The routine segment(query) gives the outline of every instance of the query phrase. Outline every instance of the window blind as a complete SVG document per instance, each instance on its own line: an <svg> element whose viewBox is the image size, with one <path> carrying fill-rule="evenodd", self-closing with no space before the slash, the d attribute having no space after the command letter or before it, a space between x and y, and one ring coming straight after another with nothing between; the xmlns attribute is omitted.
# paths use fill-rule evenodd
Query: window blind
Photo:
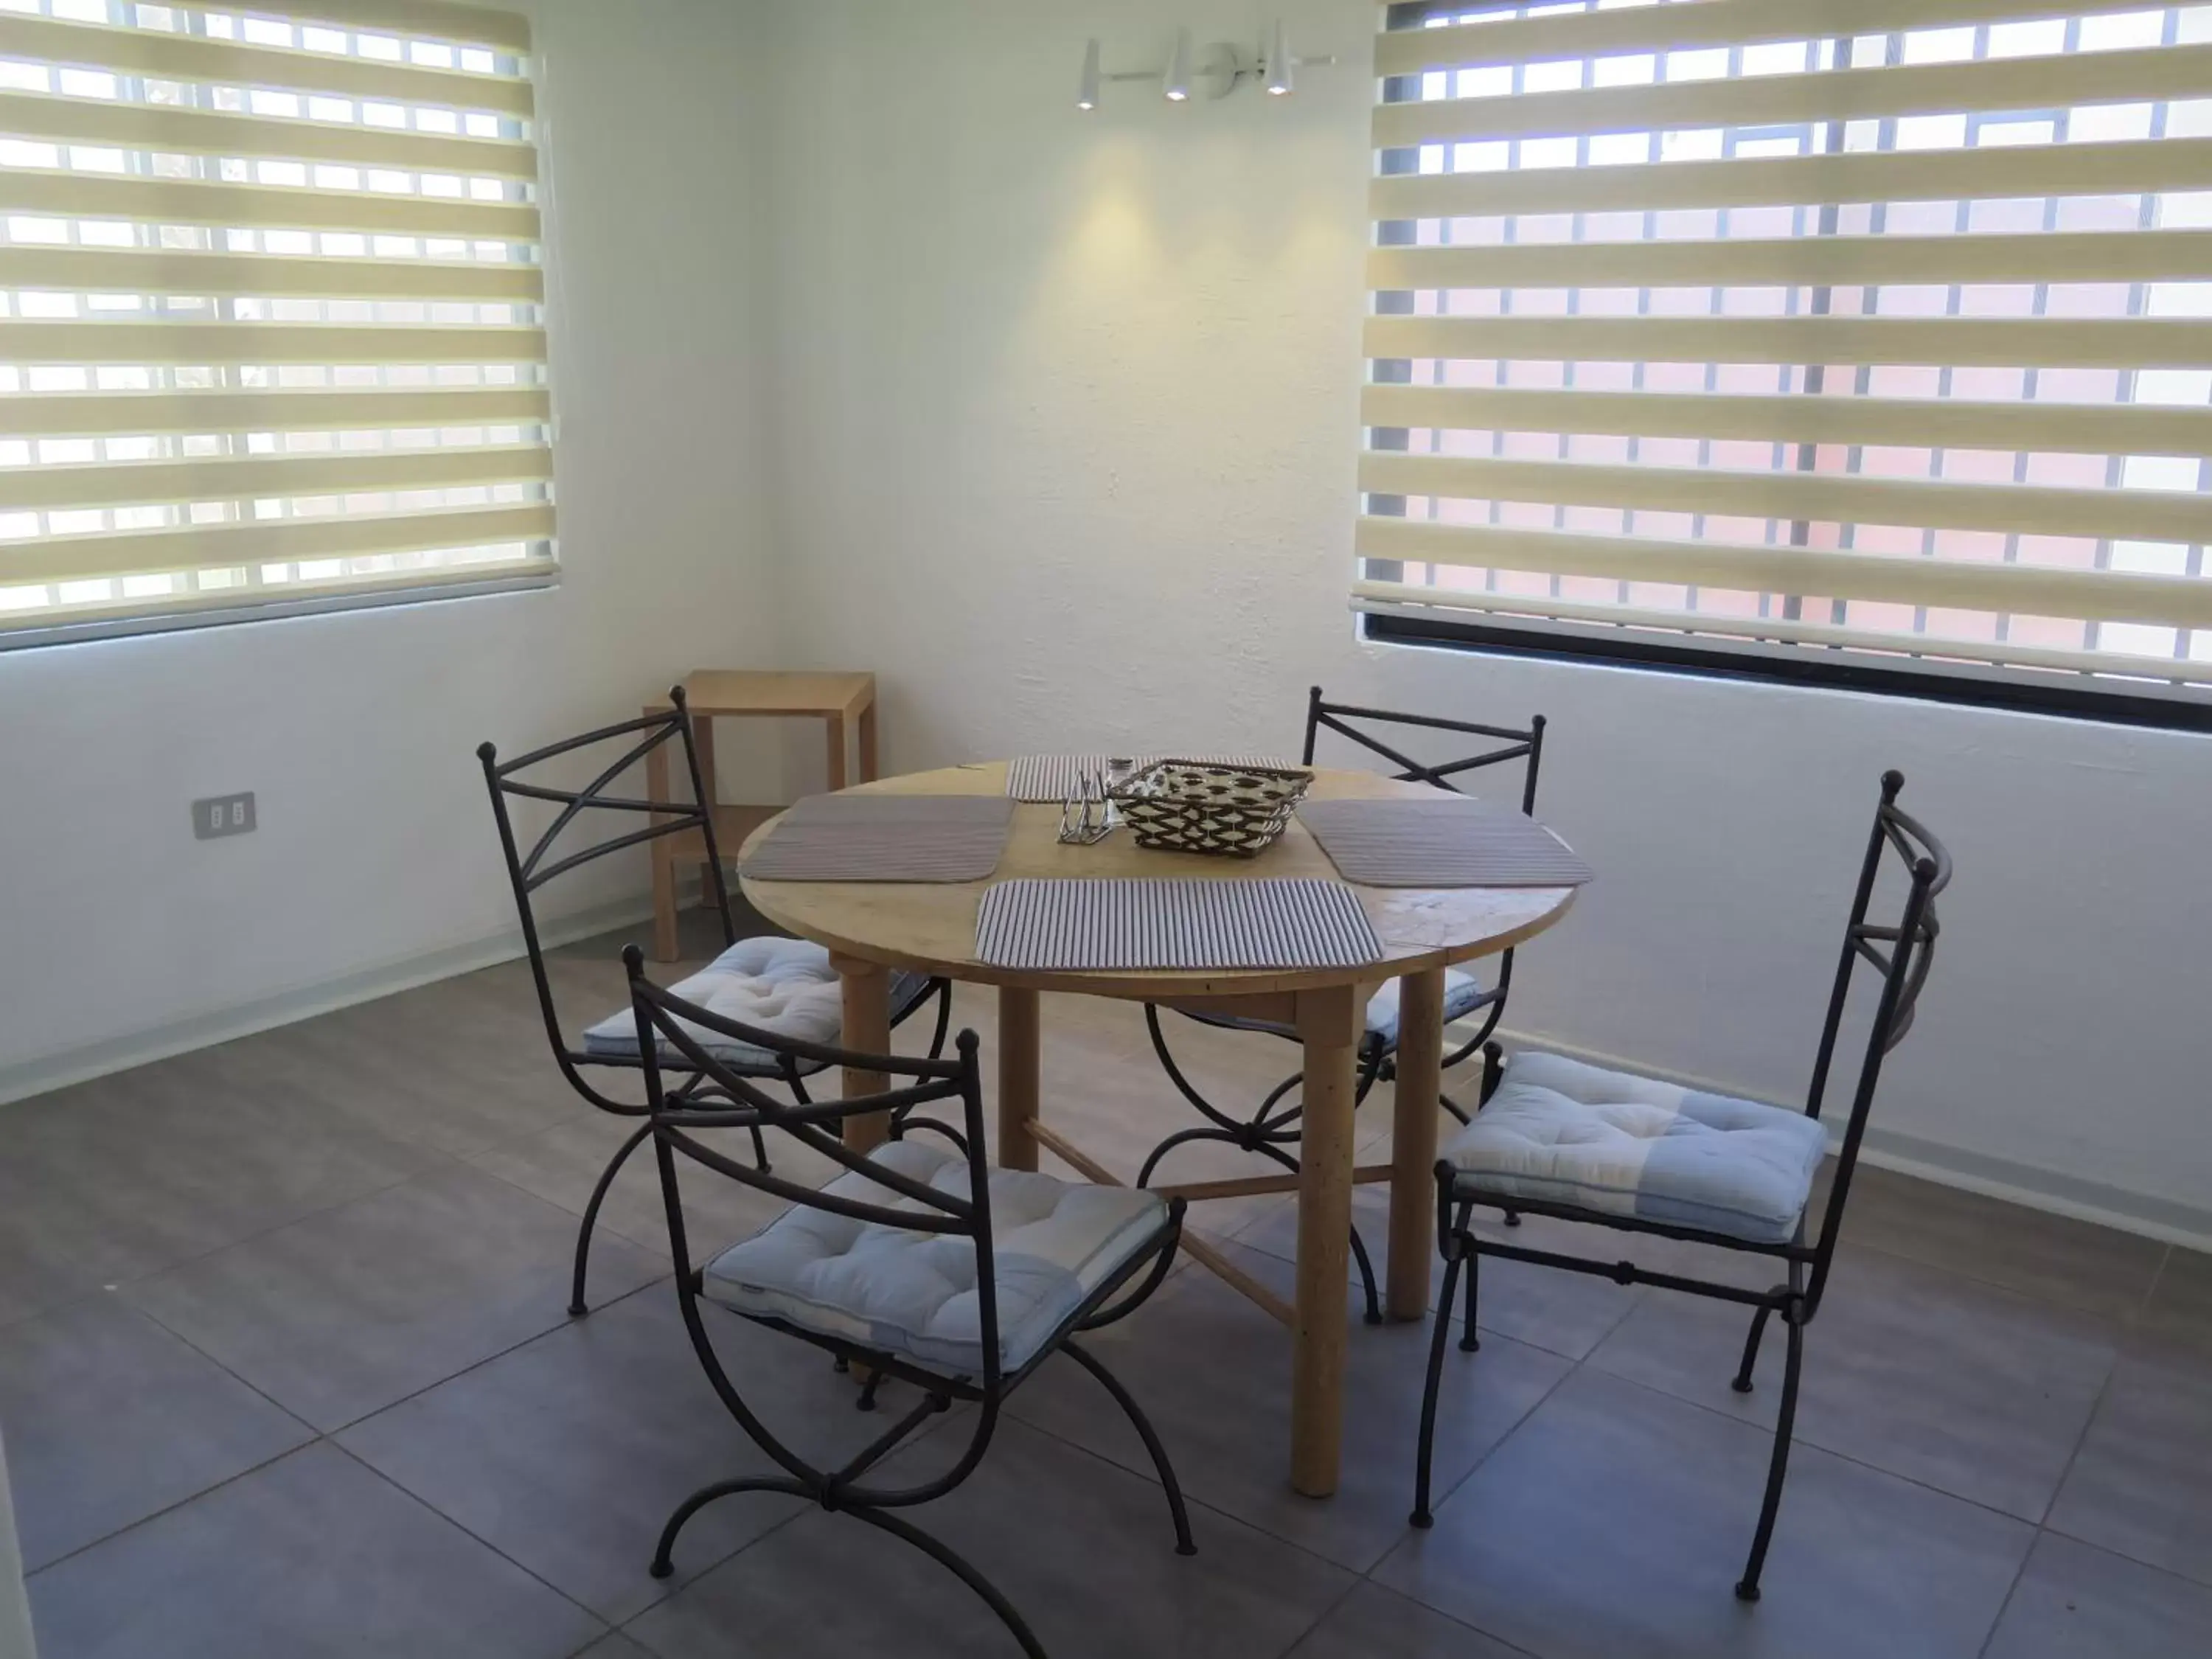
<svg viewBox="0 0 2212 1659"><path fill-rule="evenodd" d="M157 5L132 0L0 0L0 643L545 580L555 570L549 404L526 21L518 15L429 0L280 0L246 6Z"/></svg>
<svg viewBox="0 0 2212 1659"><path fill-rule="evenodd" d="M2066 0L1572 0L1572 3L1396 7L1377 45L1376 151L1356 606L1583 639L1673 642L1800 660L1816 654L1975 675L2145 687L2198 700L2212 680L2212 7Z"/></svg>

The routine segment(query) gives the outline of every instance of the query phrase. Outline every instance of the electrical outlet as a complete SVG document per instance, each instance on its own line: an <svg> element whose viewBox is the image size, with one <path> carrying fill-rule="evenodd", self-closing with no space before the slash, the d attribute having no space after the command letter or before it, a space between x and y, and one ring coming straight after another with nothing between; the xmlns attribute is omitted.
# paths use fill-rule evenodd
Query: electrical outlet
<svg viewBox="0 0 2212 1659"><path fill-rule="evenodd" d="M196 800L191 806L195 837L203 841L252 833L258 826L255 797L252 791L241 793Z"/></svg>

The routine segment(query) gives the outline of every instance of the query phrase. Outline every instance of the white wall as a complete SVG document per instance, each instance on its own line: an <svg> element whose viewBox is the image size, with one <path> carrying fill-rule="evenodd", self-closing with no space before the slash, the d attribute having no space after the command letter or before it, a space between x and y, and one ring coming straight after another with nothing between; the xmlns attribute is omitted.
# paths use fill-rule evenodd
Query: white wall
<svg viewBox="0 0 2212 1659"><path fill-rule="evenodd" d="M146 1032L210 1030L390 964L461 959L514 926L473 746L489 737L510 751L629 713L692 667L759 662L770 645L753 385L759 58L748 8L702 0L536 0L548 210L562 582L556 591L0 654L0 1096L116 1057ZM208 845L192 840L186 804L197 795L257 790L261 828L250 838ZM642 890L642 855L624 882Z"/></svg>
<svg viewBox="0 0 2212 1659"><path fill-rule="evenodd" d="M884 676L889 763L902 767L1076 744L1296 742L1305 687L1473 715L1553 717L1543 806L1602 873L1567 926L1523 953L1514 1026L1771 1097L1801 1091L1879 772L1904 769L1909 802L1950 839L1960 868L1921 1027L1897 1057L1876 1118L1888 1153L2201 1231L2212 1207L2212 1129L2201 1047L2212 742L1865 697L1361 645L1344 605L1354 495L1371 6L1340 0L1079 2L1076 0L810 0L776 9L773 453L783 599L796 660L873 666ZM1072 108L1083 39L1103 35L1109 69L1159 62L1174 22L1250 43L1279 11L1301 49L1352 60L1308 74L1297 97L1171 108L1142 86L1113 87L1097 116Z"/></svg>

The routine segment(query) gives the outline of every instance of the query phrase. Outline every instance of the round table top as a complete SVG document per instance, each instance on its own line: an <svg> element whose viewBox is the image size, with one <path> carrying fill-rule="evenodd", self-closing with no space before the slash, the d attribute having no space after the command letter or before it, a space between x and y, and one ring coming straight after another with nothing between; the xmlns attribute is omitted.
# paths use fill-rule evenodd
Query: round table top
<svg viewBox="0 0 2212 1659"><path fill-rule="evenodd" d="M1548 929L1569 911L1577 890L1572 887L1417 889L1353 886L1385 953L1381 962L1324 969L1140 972L1005 969L975 957L976 912L984 890L995 882L1022 878L1340 879L1331 861L1302 823L1294 819L1278 841L1254 859L1144 850L1124 829L1087 848L1059 843L1060 805L1017 802L1006 852L988 880L959 884L740 881L744 897L769 921L841 954L961 981L1106 996L1161 1000L1310 991L1372 981L1450 965L1504 950ZM1007 763L991 762L911 774L856 786L848 793L1003 795ZM1364 772L1316 769L1309 799L1433 796L1431 786L1402 782ZM748 854L780 820L772 818L747 839Z"/></svg>

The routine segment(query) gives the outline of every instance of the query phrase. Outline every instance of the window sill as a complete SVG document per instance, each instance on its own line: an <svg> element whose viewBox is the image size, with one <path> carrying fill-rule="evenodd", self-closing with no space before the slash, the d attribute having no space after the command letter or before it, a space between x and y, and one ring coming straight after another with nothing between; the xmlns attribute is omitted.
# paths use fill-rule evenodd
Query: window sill
<svg viewBox="0 0 2212 1659"><path fill-rule="evenodd" d="M1676 641L1619 630L1534 627L1372 612L1363 618L1362 637L1376 642L1556 661L1591 663L1657 672L1827 689L2117 725L2203 732L2212 732L2212 696L2188 690L2154 689L2149 683L2115 679L2111 686L2082 686L2061 678L1931 664L1897 667L1838 652L1790 647L1790 653L1703 641Z"/></svg>
<svg viewBox="0 0 2212 1659"><path fill-rule="evenodd" d="M530 570L406 586L380 586L239 603L216 599L204 605L120 615L92 616L49 624L0 623L0 653L46 647L291 619L358 611L408 606L548 589L559 585L559 568L543 562Z"/></svg>

